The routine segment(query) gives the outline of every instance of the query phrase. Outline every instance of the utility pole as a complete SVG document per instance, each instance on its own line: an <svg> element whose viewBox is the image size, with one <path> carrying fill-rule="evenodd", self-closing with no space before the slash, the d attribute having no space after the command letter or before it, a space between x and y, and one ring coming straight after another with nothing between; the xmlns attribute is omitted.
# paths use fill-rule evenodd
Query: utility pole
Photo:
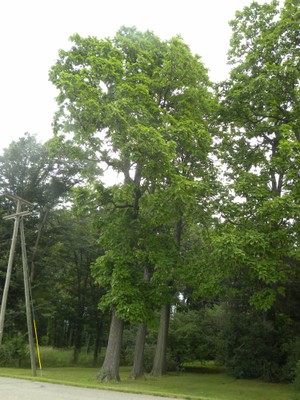
<svg viewBox="0 0 300 400"><path fill-rule="evenodd" d="M24 279L25 302L28 332L29 345L31 365L32 372L33 376L36 376L36 366L34 346L33 333L33 323L31 309L30 295L29 280L27 257L25 240L24 227L23 216L20 221L21 244L22 250L23 273Z"/></svg>
<svg viewBox="0 0 300 400"><path fill-rule="evenodd" d="M20 218L16 217L15 219L12 239L10 251L8 264L6 276L1 305L0 318L0 345L2 344L3 332L4 324L6 309L7 300L9 288L14 257L16 244L17 240L17 235L19 227L19 222ZM19 201L18 200L16 209L16 213L18 216L21 210L21 202Z"/></svg>
<svg viewBox="0 0 300 400"><path fill-rule="evenodd" d="M30 303L30 297L29 278L27 258L25 239L23 217L32 213L29 210L21 211L22 205L29 207L33 206L32 204L18 196L7 193L3 193L4 196L16 202L16 213L5 217L6 220L11 219L15 220L12 240L7 271L1 306L0 317L0 346L2 343L3 333L6 308L8 293L15 250L17 239L18 230L20 229L22 256L23 270L24 282L25 298L29 345L31 364L32 372L33 376L36 376L36 366L34 350L33 331L33 324Z"/></svg>

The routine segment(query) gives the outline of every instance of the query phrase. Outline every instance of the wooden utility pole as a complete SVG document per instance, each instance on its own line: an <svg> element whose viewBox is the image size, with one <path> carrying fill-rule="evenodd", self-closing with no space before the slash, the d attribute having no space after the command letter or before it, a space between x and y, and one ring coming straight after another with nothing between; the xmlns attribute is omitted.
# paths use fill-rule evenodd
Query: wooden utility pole
<svg viewBox="0 0 300 400"><path fill-rule="evenodd" d="M33 205L27 201L17 196L7 193L3 193L4 196L9 198L16 202L16 213L5 217L6 220L11 219L15 220L12 240L7 271L1 306L0 317L0 345L2 344L3 332L6 309L7 300L12 268L17 238L18 229L20 229L23 268L24 284L25 296L26 312L28 332L29 345L31 364L32 372L33 376L36 376L36 366L33 335L33 324L31 310L29 278L27 258L24 228L23 217L32 213L29 211L21 211L22 205L32 207Z"/></svg>
<svg viewBox="0 0 300 400"><path fill-rule="evenodd" d="M1 305L0 318L0 345L2 344L3 332L4 324L6 309L7 300L9 288L14 257L16 244L17 240L17 235L19 227L19 223L20 217L15 218L13 234L10 251L8 264L6 276ZM21 203L17 202L16 214L18 215L20 213L21 209Z"/></svg>
<svg viewBox="0 0 300 400"><path fill-rule="evenodd" d="M23 218L21 218L20 223L21 244L22 250L23 273L24 279L25 302L28 332L29 345L30 353L31 367L33 376L36 376L36 366L34 346L33 331L33 323L31 309L30 293L29 282L29 278L27 258L25 238L24 229L24 225Z"/></svg>

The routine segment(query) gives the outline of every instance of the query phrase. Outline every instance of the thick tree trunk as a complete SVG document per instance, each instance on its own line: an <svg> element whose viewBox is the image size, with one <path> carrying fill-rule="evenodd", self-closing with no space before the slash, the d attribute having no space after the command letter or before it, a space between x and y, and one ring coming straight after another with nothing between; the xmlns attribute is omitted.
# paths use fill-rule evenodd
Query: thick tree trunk
<svg viewBox="0 0 300 400"><path fill-rule="evenodd" d="M111 380L120 381L119 370L121 351L122 340L123 334L123 329L124 325L123 321L115 315L115 311L113 311L112 316L108 341L105 358L102 367L96 376L102 381L109 381Z"/></svg>
<svg viewBox="0 0 300 400"><path fill-rule="evenodd" d="M144 352L145 342L147 331L147 326L145 323L141 323L138 328L134 356L134 361L131 373L131 378L136 379L144 376Z"/></svg>
<svg viewBox="0 0 300 400"><path fill-rule="evenodd" d="M160 376L166 373L166 362L167 342L169 325L170 311L170 304L162 305L160 319L160 323L157 342L155 355L152 369L151 374L155 376Z"/></svg>
<svg viewBox="0 0 300 400"><path fill-rule="evenodd" d="M134 379L136 379L144 376L144 353L145 343L147 332L147 326L145 323L141 323L138 328L135 347L133 367L132 366L131 377ZM151 274L148 268L146 267L145 266L144 273L144 280L145 282L149 282Z"/></svg>

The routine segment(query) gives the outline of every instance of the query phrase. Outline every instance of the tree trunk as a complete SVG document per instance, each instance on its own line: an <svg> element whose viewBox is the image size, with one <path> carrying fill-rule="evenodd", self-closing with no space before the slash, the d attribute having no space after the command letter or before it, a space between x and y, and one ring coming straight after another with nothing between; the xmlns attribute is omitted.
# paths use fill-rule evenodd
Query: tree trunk
<svg viewBox="0 0 300 400"><path fill-rule="evenodd" d="M113 311L112 316L108 341L105 358L102 367L98 373L97 376L102 382L111 380L120 381L119 370L123 332L124 325L123 321L115 315L115 311Z"/></svg>
<svg viewBox="0 0 300 400"><path fill-rule="evenodd" d="M138 331L136 336L136 340L134 356L134 360L132 369L131 374L132 379L136 379L144 376L144 353L145 343L147 331L147 326L145 323L141 323L138 328ZM144 278L145 282L149 282L151 273L150 275L149 269L145 266L144 273Z"/></svg>
<svg viewBox="0 0 300 400"><path fill-rule="evenodd" d="M138 328L134 356L134 361L131 373L131 378L136 379L144 376L144 352L145 342L147 331L147 326L145 323L141 323Z"/></svg>
<svg viewBox="0 0 300 400"><path fill-rule="evenodd" d="M100 350L101 332L103 324L102 322L102 318L98 317L97 316L96 327L96 335L94 347L93 360L93 365L96 366L98 362L98 357Z"/></svg>
<svg viewBox="0 0 300 400"><path fill-rule="evenodd" d="M157 342L155 355L152 369L151 374L155 376L160 376L166 373L166 362L167 342L169 325L170 311L170 304L162 305L160 319L160 323Z"/></svg>
<svg viewBox="0 0 300 400"><path fill-rule="evenodd" d="M83 326L83 322L81 318L79 317L75 324L74 337L74 349L72 361L73 364L77 364L79 360L79 356L81 351L82 345L82 338Z"/></svg>
<svg viewBox="0 0 300 400"><path fill-rule="evenodd" d="M71 363L75 365L77 364L79 360L79 356L81 351L81 348L75 346L74 349Z"/></svg>

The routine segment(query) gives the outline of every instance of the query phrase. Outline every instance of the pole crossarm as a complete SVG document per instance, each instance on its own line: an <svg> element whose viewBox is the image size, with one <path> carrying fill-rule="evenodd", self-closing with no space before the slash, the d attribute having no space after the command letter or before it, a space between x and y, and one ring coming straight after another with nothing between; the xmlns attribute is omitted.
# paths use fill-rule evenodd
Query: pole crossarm
<svg viewBox="0 0 300 400"><path fill-rule="evenodd" d="M16 217L21 217L33 214L29 211L21 211L21 212L6 216L3 217L4 220L7 220L12 219Z"/></svg>
<svg viewBox="0 0 300 400"><path fill-rule="evenodd" d="M13 214L6 216L3 217L4 220L15 219L13 218L23 217L31 214L31 212L27 210L21 211L22 204L23 205L24 205L31 208L35 205L31 203L18 196L8 192L4 192L0 194L12 200L17 203L18 206L16 212Z"/></svg>
<svg viewBox="0 0 300 400"><path fill-rule="evenodd" d="M34 204L29 202L26 200L25 200L18 196L8 192L4 192L2 193L1 194L1 195L6 197L12 200L21 202L21 203L26 205L33 208Z"/></svg>

